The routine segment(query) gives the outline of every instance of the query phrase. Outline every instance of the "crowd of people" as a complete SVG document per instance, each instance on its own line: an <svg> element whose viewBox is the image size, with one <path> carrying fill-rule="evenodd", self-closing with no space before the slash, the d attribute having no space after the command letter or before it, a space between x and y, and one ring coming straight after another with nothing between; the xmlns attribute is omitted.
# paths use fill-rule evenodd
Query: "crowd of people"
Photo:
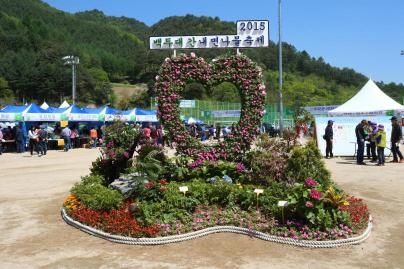
<svg viewBox="0 0 404 269"><path fill-rule="evenodd" d="M89 140L90 147L95 148L102 138L102 128L100 127L96 128L95 126L90 128L84 125L79 128L79 126L75 124L69 127L69 126L62 127L59 125L52 127L44 124L40 125L33 125L26 131L24 126L18 124L5 128L0 128L0 156L7 148L7 151L13 151L14 148L16 153L24 153L27 149L32 157L35 153L40 157L45 156L48 150L49 140L63 139L64 145L64 151L68 151L69 149L82 147L81 142L82 139ZM7 141L7 147L5 144Z"/></svg>
<svg viewBox="0 0 404 269"><path fill-rule="evenodd" d="M359 165L367 165L364 161L365 145L367 149L367 155L371 162L379 166L385 166L385 157L384 152L387 147L387 143L385 127L383 124L378 124L375 122L369 121L364 119L356 126L355 131L357 147L356 156L356 163ZM392 163L404 163L404 158L399 148L399 144L402 138L402 128L398 122L398 118L394 116L390 119L391 121L392 127L390 139L390 149L393 155ZM333 121L329 120L323 137L326 142L326 158L333 158Z"/></svg>

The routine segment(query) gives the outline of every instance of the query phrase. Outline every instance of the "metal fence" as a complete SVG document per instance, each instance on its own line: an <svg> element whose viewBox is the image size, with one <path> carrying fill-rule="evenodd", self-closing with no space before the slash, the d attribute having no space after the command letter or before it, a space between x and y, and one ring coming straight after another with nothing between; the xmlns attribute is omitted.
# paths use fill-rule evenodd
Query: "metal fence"
<svg viewBox="0 0 404 269"><path fill-rule="evenodd" d="M201 120L207 124L215 124L219 123L222 125L230 125L235 122L238 122L241 108L241 103L234 103L210 101L198 100L183 100L180 102L181 116L185 118L193 117L193 118ZM280 114L277 110L276 106L270 105L265 105L265 113L263 117L263 123L270 123L276 127L279 126L279 116ZM284 108L283 118L284 118L284 127L293 127L293 111L288 108ZM155 100L152 100L151 104L151 109L156 109L156 104Z"/></svg>

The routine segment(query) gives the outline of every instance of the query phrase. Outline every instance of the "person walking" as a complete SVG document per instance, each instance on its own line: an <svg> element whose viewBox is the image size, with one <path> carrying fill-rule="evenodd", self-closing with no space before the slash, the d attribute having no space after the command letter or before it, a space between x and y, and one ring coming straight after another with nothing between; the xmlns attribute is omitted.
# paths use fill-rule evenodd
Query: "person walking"
<svg viewBox="0 0 404 269"><path fill-rule="evenodd" d="M67 152L71 147L71 141L70 139L71 135L71 131L68 125L62 130L61 135L64 140L64 151Z"/></svg>
<svg viewBox="0 0 404 269"><path fill-rule="evenodd" d="M377 149L378 162L376 165L380 166L384 166L385 164L385 159L384 150L386 146L386 133L384 130L384 125L380 124L378 126L378 130L375 136L374 136Z"/></svg>
<svg viewBox="0 0 404 269"><path fill-rule="evenodd" d="M29 143L30 155L33 156L33 152L35 148L35 152L39 155L38 142L38 133L35 127L36 126L32 126L28 132Z"/></svg>
<svg viewBox="0 0 404 269"><path fill-rule="evenodd" d="M366 165L366 163L364 163L364 149L366 136L365 129L364 131L367 122L366 120L362 120L356 127L355 130L357 141L358 148L357 151L357 164L360 165Z"/></svg>
<svg viewBox="0 0 404 269"><path fill-rule="evenodd" d="M330 120L328 120L328 123L326 128L325 129L325 133L323 137L326 141L326 158L333 158L333 151L332 153L333 147L333 125L334 121Z"/></svg>
<svg viewBox="0 0 404 269"><path fill-rule="evenodd" d="M404 163L404 161L402 153L401 153L399 148L399 144L402 138L402 128L398 123L397 117L395 116L394 115L391 119L392 126L391 137L391 150L393 154L393 160L390 162L396 163L401 162L399 163Z"/></svg>
<svg viewBox="0 0 404 269"><path fill-rule="evenodd" d="M37 155L39 156L43 156L47 154L47 149L48 133L46 129L46 126L41 126L41 128L38 135L39 139L39 150L41 155Z"/></svg>
<svg viewBox="0 0 404 269"><path fill-rule="evenodd" d="M95 128L94 126L90 131L90 136L92 143L92 148L96 148L97 146L98 133L96 129Z"/></svg>

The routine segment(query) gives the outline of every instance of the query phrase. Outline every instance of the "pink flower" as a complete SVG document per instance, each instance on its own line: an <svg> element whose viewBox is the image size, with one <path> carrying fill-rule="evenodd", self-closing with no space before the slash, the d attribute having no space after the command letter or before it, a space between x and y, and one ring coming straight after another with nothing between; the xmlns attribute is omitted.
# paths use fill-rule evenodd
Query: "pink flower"
<svg viewBox="0 0 404 269"><path fill-rule="evenodd" d="M315 200L320 200L321 197L321 193L317 190L312 189L310 192L310 197Z"/></svg>
<svg viewBox="0 0 404 269"><path fill-rule="evenodd" d="M236 166L236 171L240 173L244 172L245 171L245 167L244 164L240 163L237 163Z"/></svg>
<svg viewBox="0 0 404 269"><path fill-rule="evenodd" d="M126 150L123 154L125 157L125 158L129 158L129 154Z"/></svg>
<svg viewBox="0 0 404 269"><path fill-rule="evenodd" d="M313 187L317 186L317 182L311 178L307 178L305 181L305 185L308 187Z"/></svg>
<svg viewBox="0 0 404 269"><path fill-rule="evenodd" d="M305 206L309 208L313 208L314 206L314 204L310 201L306 201Z"/></svg>
<svg viewBox="0 0 404 269"><path fill-rule="evenodd" d="M191 58L195 58L196 56L197 55L193 52L190 53Z"/></svg>

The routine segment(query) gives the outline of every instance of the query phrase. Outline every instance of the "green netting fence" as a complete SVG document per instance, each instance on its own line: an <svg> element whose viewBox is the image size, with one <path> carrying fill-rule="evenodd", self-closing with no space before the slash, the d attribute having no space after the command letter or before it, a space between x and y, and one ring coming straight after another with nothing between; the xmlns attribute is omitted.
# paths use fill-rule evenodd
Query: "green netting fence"
<svg viewBox="0 0 404 269"><path fill-rule="evenodd" d="M201 120L207 124L231 124L239 120L239 112L241 108L241 103L234 103L210 101L196 100L182 100L180 104L181 112L181 117L192 117ZM265 105L265 114L263 118L263 123L269 123L279 127L279 113L276 106L272 105ZM285 127L293 127L293 111L285 106L283 115ZM156 104L155 100L152 100L151 104L151 109L156 109Z"/></svg>

